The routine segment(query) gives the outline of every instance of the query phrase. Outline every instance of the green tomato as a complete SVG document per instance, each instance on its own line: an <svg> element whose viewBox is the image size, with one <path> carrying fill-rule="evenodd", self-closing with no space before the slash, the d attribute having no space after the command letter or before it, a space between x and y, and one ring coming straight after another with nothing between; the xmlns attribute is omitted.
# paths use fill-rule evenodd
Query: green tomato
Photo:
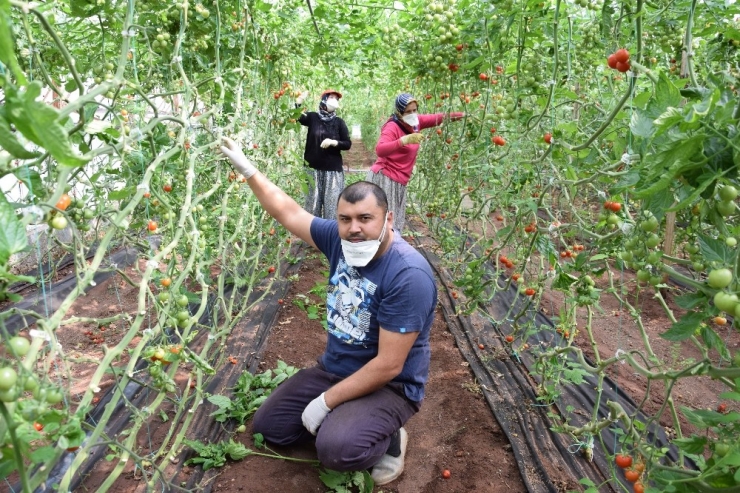
<svg viewBox="0 0 740 493"><path fill-rule="evenodd" d="M176 318L178 322L184 322L188 320L190 316L189 312L186 310L181 310L176 314Z"/></svg>
<svg viewBox="0 0 740 493"><path fill-rule="evenodd" d="M700 272L704 270L704 264L701 262L697 261L692 263L692 267L695 271Z"/></svg>
<svg viewBox="0 0 740 493"><path fill-rule="evenodd" d="M643 231L648 233L653 232L658 228L659 224L655 217L651 217L641 222L640 222L639 226Z"/></svg>
<svg viewBox="0 0 740 493"><path fill-rule="evenodd" d="M184 307L188 305L188 299L186 295L182 295L178 297L176 301L176 304L181 307Z"/></svg>
<svg viewBox="0 0 740 493"><path fill-rule="evenodd" d="M735 366L740 367L740 351L737 351L733 357L733 361L735 365Z"/></svg>
<svg viewBox="0 0 740 493"><path fill-rule="evenodd" d="M59 230L65 229L68 225L68 221L67 220L64 216L60 215L57 215L52 219L50 224L52 228Z"/></svg>
<svg viewBox="0 0 740 493"><path fill-rule="evenodd" d="M16 401L20 396L20 390L16 387L12 387L7 390L0 390L0 402L11 403Z"/></svg>
<svg viewBox="0 0 740 493"><path fill-rule="evenodd" d="M655 251L650 253L647 257L646 261L650 264L655 266L661 262L661 252L655 252Z"/></svg>
<svg viewBox="0 0 740 493"><path fill-rule="evenodd" d="M738 298L736 294L727 293L723 291L718 291L715 295L713 299L715 306L719 309L727 313L735 313L736 308L738 305Z"/></svg>
<svg viewBox="0 0 740 493"><path fill-rule="evenodd" d="M698 245L692 244L685 246L686 251L690 254L694 254L698 253L700 249Z"/></svg>
<svg viewBox="0 0 740 493"><path fill-rule="evenodd" d="M728 247L735 247L737 244L737 239L733 237L730 237L726 238L725 242Z"/></svg>
<svg viewBox="0 0 740 493"><path fill-rule="evenodd" d="M636 276L639 281L646 282L650 279L651 276L649 272L645 270L641 269L637 271Z"/></svg>
<svg viewBox="0 0 740 493"><path fill-rule="evenodd" d="M655 234L651 234L647 239L645 243L648 248L653 248L657 247L660 243L660 241L661 241L659 236Z"/></svg>
<svg viewBox="0 0 740 493"><path fill-rule="evenodd" d="M610 225L615 225L619 223L619 216L618 216L615 214L610 214L607 218L606 222Z"/></svg>
<svg viewBox="0 0 740 493"><path fill-rule="evenodd" d="M727 287L732 281L733 277L732 273L730 269L724 268L712 270L708 275L707 281L710 287L717 289L721 289Z"/></svg>
<svg viewBox="0 0 740 493"><path fill-rule="evenodd" d="M33 376L31 375L24 379L23 386L24 390L33 392L37 389L39 384L38 383L37 379Z"/></svg>
<svg viewBox="0 0 740 493"><path fill-rule="evenodd" d="M157 297L160 302L162 303L166 303L170 298L170 294L167 292L160 292Z"/></svg>
<svg viewBox="0 0 740 493"><path fill-rule="evenodd" d="M717 456L722 457L726 456L727 454L730 450L730 445L726 443L723 443L719 442L721 443L716 443L714 447L714 451Z"/></svg>
<svg viewBox="0 0 740 493"><path fill-rule="evenodd" d="M30 348L30 342L25 337L17 336L12 338L8 341L8 345L11 349L11 352L18 356L25 356L28 352Z"/></svg>
<svg viewBox="0 0 740 493"><path fill-rule="evenodd" d="M736 188L730 185L726 185L719 190L719 196L721 200L726 202L734 200L738 196L738 192Z"/></svg>
<svg viewBox="0 0 740 493"><path fill-rule="evenodd" d="M7 391L13 388L17 381L18 377L16 372L13 368L5 367L0 369L0 391Z"/></svg>
<svg viewBox="0 0 740 493"><path fill-rule="evenodd" d="M717 211L723 216L729 216L735 213L736 207L734 201L721 201L716 204Z"/></svg>

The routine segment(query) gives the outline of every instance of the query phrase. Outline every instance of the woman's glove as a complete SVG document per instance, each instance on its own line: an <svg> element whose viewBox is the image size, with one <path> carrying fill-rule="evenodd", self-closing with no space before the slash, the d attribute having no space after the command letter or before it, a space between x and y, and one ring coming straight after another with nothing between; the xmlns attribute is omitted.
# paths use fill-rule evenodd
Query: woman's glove
<svg viewBox="0 0 740 493"><path fill-rule="evenodd" d="M419 133L413 133L405 135L400 138L401 143L405 146L411 144L420 144L425 138L423 134Z"/></svg>
<svg viewBox="0 0 740 493"><path fill-rule="evenodd" d="M223 144L220 148L221 152L227 157L237 171L243 175L247 179L254 175L257 171L257 169L244 154L238 145L232 140L226 137L222 137Z"/></svg>
<svg viewBox="0 0 740 493"><path fill-rule="evenodd" d="M296 104L298 105L302 105L309 93L308 91L304 91L300 93L296 99Z"/></svg>
<svg viewBox="0 0 740 493"><path fill-rule="evenodd" d="M313 435L316 435L319 427L330 410L326 404L324 396L324 393L323 393L310 402L304 410L302 414L302 421L307 430Z"/></svg>
<svg viewBox="0 0 740 493"><path fill-rule="evenodd" d="M338 140L328 139L329 138L325 139L321 142L320 147L325 149L329 147L330 146L336 147L338 144Z"/></svg>

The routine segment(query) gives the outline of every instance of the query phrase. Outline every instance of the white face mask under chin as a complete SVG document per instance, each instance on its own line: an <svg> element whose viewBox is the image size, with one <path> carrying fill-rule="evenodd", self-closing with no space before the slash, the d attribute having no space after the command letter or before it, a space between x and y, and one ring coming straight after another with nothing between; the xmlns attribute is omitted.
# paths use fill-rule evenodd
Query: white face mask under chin
<svg viewBox="0 0 740 493"><path fill-rule="evenodd" d="M419 124L418 114L416 113L412 113L403 116L403 121L412 127L417 127Z"/></svg>
<svg viewBox="0 0 740 493"><path fill-rule="evenodd" d="M332 98L329 98L325 103L326 106L328 111L334 111L339 108L339 104L337 100Z"/></svg>
<svg viewBox="0 0 740 493"><path fill-rule="evenodd" d="M387 221L387 212L384 221L384 225L379 238L376 240L367 240L359 242L352 242L342 239L341 242L342 249L346 262L353 267L364 267L371 261L376 254L384 237L386 231Z"/></svg>

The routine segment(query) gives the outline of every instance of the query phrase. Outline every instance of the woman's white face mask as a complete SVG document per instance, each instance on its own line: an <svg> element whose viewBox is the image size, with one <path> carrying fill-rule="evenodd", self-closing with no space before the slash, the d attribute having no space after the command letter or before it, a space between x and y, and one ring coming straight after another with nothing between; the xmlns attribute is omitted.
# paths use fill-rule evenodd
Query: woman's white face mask
<svg viewBox="0 0 740 493"><path fill-rule="evenodd" d="M419 124L418 113L413 113L405 115L402 118L405 123L412 127L417 127Z"/></svg>
<svg viewBox="0 0 740 493"><path fill-rule="evenodd" d="M371 261L376 254L382 242L386 230L388 214L386 213L382 230L379 238L375 240L369 240L358 242L352 242L342 239L341 244L342 249L346 262L353 267L364 267Z"/></svg>
<svg viewBox="0 0 740 493"><path fill-rule="evenodd" d="M328 98L325 103L326 106L328 111L337 111L335 110L339 108L339 103L337 99L335 98Z"/></svg>

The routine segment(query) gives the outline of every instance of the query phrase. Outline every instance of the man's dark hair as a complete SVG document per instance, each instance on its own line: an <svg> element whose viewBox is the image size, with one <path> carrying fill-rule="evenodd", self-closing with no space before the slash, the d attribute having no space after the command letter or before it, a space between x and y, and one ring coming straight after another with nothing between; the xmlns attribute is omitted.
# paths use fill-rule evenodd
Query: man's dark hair
<svg viewBox="0 0 740 493"><path fill-rule="evenodd" d="M374 195L376 199L376 204L386 212L388 209L388 203L387 196L383 189L374 183L366 181L358 181L345 188L340 194L338 200L343 199L349 203L354 204L366 198L370 194Z"/></svg>

